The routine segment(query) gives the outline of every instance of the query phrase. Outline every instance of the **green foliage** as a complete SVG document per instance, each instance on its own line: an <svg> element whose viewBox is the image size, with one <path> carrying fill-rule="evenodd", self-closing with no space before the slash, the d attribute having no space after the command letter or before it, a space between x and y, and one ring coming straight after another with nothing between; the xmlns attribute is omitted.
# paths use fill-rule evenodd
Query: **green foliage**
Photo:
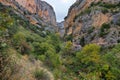
<svg viewBox="0 0 120 80"><path fill-rule="evenodd" d="M120 60L119 60L120 58L118 57L119 53L119 45L115 47L109 52L109 51L108 49L107 54L100 55L100 47L94 44L88 44L90 45L86 45L85 48L84 46L81 52L77 52L76 56L77 58L77 62L75 59L74 66L77 65L75 66L80 65L74 69L73 70L74 72L79 71L81 78L86 79L95 79L99 80L103 79L110 80L115 80L119 79L118 73L119 74L120 74L119 71L120 73L119 66Z"/></svg>
<svg viewBox="0 0 120 80"><path fill-rule="evenodd" d="M68 34L65 38L66 41L72 41L73 37L71 33L69 36Z"/></svg>
<svg viewBox="0 0 120 80"><path fill-rule="evenodd" d="M104 3L99 5L109 9L112 8L120 7L120 6L119 2L118 4L116 4Z"/></svg>
<svg viewBox="0 0 120 80"><path fill-rule="evenodd" d="M49 78L45 71L41 70L36 70L34 73L34 75L36 79L37 80L49 80Z"/></svg>
<svg viewBox="0 0 120 80"><path fill-rule="evenodd" d="M54 69L53 73L56 80L57 79L61 79L61 75L62 75L61 71L58 69Z"/></svg>
<svg viewBox="0 0 120 80"><path fill-rule="evenodd" d="M13 37L13 41L12 41L14 46L19 52L23 54L26 53L27 54L28 52L29 54L32 49L30 45L26 42L25 34L21 32L16 33Z"/></svg>
<svg viewBox="0 0 120 80"><path fill-rule="evenodd" d="M25 38L25 34L21 32L16 33L13 37L13 41L14 43L19 45L20 44L25 41L26 41Z"/></svg>
<svg viewBox="0 0 120 80"><path fill-rule="evenodd" d="M69 41L68 42L67 41L63 50L62 55L63 57L71 55L72 51L72 43L73 42Z"/></svg>
<svg viewBox="0 0 120 80"><path fill-rule="evenodd" d="M108 49L107 53L102 56L102 60L107 64L103 66L102 71L103 69L103 73L105 76L105 78L114 80L118 80L120 77L119 76L120 72L119 67L120 69L120 63L119 65L120 61L120 56L119 58L120 54L120 45L119 44L117 45L109 51Z"/></svg>
<svg viewBox="0 0 120 80"><path fill-rule="evenodd" d="M120 78L119 76L120 72L120 45L115 46L111 49L102 51L99 46L95 44L91 44L85 45L84 42L84 37L83 36L80 40L80 44L85 47L83 47L81 51L76 52L72 50L72 35L67 36L66 39L67 42L63 43L60 38L58 34L49 32L47 31L43 31L37 27L33 25L28 21L20 18L19 16L14 14L14 12L10 12L11 8L1 6L1 3L0 6L0 19L1 17L0 21L0 58L1 60L1 55L4 56L4 65L1 69L5 68L9 70L12 72L16 72L14 70L16 67L12 65L10 66L10 64L15 64L10 62L8 58L8 54L24 54L29 56L30 55L34 55L34 58L42 61L44 65L52 71L55 77L55 80L59 79L64 80L119 80ZM43 80L49 80L48 76L45 72L40 70L36 70L34 73L35 78L38 80L42 79ZM110 24L103 24L100 30L100 36L102 37L108 33L109 32ZM94 28L92 26L88 31L89 35L92 32ZM12 73L8 75L8 78L4 77L1 78L7 80L8 80L10 76ZM86 10L85 14L86 13L90 13L90 10ZM6 73L2 75L7 74L7 70L5 71L1 71ZM9 68L6 68L6 66L9 66Z"/></svg>
<svg viewBox="0 0 120 80"><path fill-rule="evenodd" d="M117 25L120 26L120 16L117 22Z"/></svg>
<svg viewBox="0 0 120 80"><path fill-rule="evenodd" d="M83 35L80 39L80 45L83 46L85 45L85 40Z"/></svg>
<svg viewBox="0 0 120 80"><path fill-rule="evenodd" d="M46 60L46 64L49 66L51 66L51 68L58 68L61 63L60 58L61 57L57 54L53 52L55 51L51 48L52 49L47 50L46 55L47 56Z"/></svg>
<svg viewBox="0 0 120 80"><path fill-rule="evenodd" d="M99 0L97 3L93 2L91 3L91 7L94 7L100 5L101 3Z"/></svg>
<svg viewBox="0 0 120 80"><path fill-rule="evenodd" d="M88 31L88 34L92 33L94 31L95 27L93 26L91 26Z"/></svg>
<svg viewBox="0 0 120 80"><path fill-rule="evenodd" d="M85 64L90 64L99 63L100 55L99 56L100 48L98 45L92 44L88 44L90 45L86 45L81 52L78 52L76 56L77 56L78 60L79 58L81 62Z"/></svg>
<svg viewBox="0 0 120 80"><path fill-rule="evenodd" d="M100 35L99 33L100 37L103 37L109 33L110 24L108 24L104 23L104 25L103 23L100 29Z"/></svg>
<svg viewBox="0 0 120 80"><path fill-rule="evenodd" d="M119 3L117 4L106 3L101 1L96 2L98 3L92 2L91 7L98 6L108 8L108 9L113 8L120 7L120 4Z"/></svg>
<svg viewBox="0 0 120 80"><path fill-rule="evenodd" d="M109 12L107 8L102 8L102 13L105 14Z"/></svg>
<svg viewBox="0 0 120 80"><path fill-rule="evenodd" d="M76 19L81 16L85 14L90 14L90 13L92 9L90 8L88 8L78 14L74 17L73 21L74 23Z"/></svg>
<svg viewBox="0 0 120 80"><path fill-rule="evenodd" d="M3 14L0 12L0 14L1 14L3 15L0 15L0 17L1 19L5 19L4 20L0 20L0 30L5 30L7 28L11 27L13 25L14 21L11 17L10 19L10 16L6 14Z"/></svg>

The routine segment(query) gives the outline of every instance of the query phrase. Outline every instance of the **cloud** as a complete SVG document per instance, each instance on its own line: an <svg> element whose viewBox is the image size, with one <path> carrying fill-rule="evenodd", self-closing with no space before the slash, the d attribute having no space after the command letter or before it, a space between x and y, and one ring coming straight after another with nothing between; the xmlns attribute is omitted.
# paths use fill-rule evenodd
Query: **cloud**
<svg viewBox="0 0 120 80"><path fill-rule="evenodd" d="M53 6L54 9L56 14L57 20L58 22L63 21L65 16L67 15L69 7L77 0L43 0L47 2L52 6Z"/></svg>
<svg viewBox="0 0 120 80"><path fill-rule="evenodd" d="M67 0L60 0L64 3L67 3L69 1Z"/></svg>

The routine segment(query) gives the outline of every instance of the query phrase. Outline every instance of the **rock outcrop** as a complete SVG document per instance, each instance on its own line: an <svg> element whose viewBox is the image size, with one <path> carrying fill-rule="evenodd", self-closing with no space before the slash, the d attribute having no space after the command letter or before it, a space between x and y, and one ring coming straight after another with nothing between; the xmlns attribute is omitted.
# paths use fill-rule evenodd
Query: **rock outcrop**
<svg viewBox="0 0 120 80"><path fill-rule="evenodd" d="M53 6L51 6L47 3L45 1L37 0L16 0L16 1L30 12L34 14L38 14L44 21L50 23L54 25L56 25L56 18L55 13L52 7Z"/></svg>
<svg viewBox="0 0 120 80"><path fill-rule="evenodd" d="M16 13L27 18L31 21L31 23L38 25L40 28L41 26L41 25L46 27L47 26L49 27L46 29L51 28L49 29L53 28L55 29L57 24L56 23L56 16L54 11L51 5L50 5L44 1L38 0L0 0L0 2L4 3L3 4L11 6L15 8L16 9Z"/></svg>
<svg viewBox="0 0 120 80"><path fill-rule="evenodd" d="M120 6L120 0L87 0L77 0L70 8L67 17L65 17L65 24L64 22L65 30L65 36L73 35L71 36L74 39L72 40L75 45L77 43L79 45L84 46L85 44L94 43L105 46L105 47L114 45L120 42L120 24Z"/></svg>
<svg viewBox="0 0 120 80"><path fill-rule="evenodd" d="M64 25L64 21L63 21L59 23L57 23L58 28L58 32L59 32L61 37L63 37L65 33Z"/></svg>

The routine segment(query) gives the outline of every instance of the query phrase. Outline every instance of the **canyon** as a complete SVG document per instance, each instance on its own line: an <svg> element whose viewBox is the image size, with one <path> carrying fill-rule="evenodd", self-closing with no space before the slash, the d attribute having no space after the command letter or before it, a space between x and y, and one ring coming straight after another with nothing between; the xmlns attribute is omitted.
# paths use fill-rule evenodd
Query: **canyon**
<svg viewBox="0 0 120 80"><path fill-rule="evenodd" d="M56 20L56 15L54 10L52 6L46 2L41 0L0 0L0 80L119 80L120 78L120 20L120 0L78 0L70 7L67 15L64 19L64 21L58 23Z"/></svg>

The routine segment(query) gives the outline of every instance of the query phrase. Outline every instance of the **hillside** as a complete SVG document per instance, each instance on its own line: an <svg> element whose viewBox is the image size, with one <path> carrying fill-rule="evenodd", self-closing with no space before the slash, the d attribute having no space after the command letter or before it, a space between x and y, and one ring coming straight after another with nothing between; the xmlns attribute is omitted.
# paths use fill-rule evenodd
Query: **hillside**
<svg viewBox="0 0 120 80"><path fill-rule="evenodd" d="M25 19L25 18L27 19L33 24L39 27L40 28L44 27L46 30L55 31L57 31L56 22L56 16L54 11L52 7L52 6L45 2L40 0L0 0L1 3L7 6L10 6L14 8L14 12L20 16Z"/></svg>
<svg viewBox="0 0 120 80"><path fill-rule="evenodd" d="M105 47L109 47L119 43L120 39L120 33L119 35L120 29L120 11L120 0L87 0L78 0L77 2L73 4L69 10L68 16L65 19L65 25L66 33L65 35L73 37L73 39L72 39L75 44L78 44L82 46L87 45L85 44L95 43L99 45L101 45Z"/></svg>
<svg viewBox="0 0 120 80"><path fill-rule="evenodd" d="M41 0L4 0L0 0L0 80L119 80L120 78L120 43L119 45L120 39L120 25L119 21L120 17L120 3L119 5L120 0L90 0L77 0L70 8L67 17L65 17L65 21L57 24L54 11L49 4L45 2L41 2ZM38 10L43 10L42 13ZM37 3L34 1L38 1ZM25 10L25 15L24 13Z"/></svg>
<svg viewBox="0 0 120 80"><path fill-rule="evenodd" d="M49 37L47 36L48 34L50 35L48 31L48 33L42 32L42 30L36 26L32 24L26 19L22 19L21 16L18 15L14 13L14 8L7 6L5 6L0 3L0 19L1 17L0 24L0 80L37 80L38 77L38 79L54 80L53 74L46 68L45 68L43 64L40 60L38 60L34 59L38 57L37 55L41 54L42 55L40 52L34 55L35 51L39 50L39 47L37 50L37 46L41 45L41 41L43 45L45 41L47 46L47 41L45 40ZM45 46L40 46L43 47ZM35 47L36 45L36 49ZM40 75L40 79L39 77Z"/></svg>

